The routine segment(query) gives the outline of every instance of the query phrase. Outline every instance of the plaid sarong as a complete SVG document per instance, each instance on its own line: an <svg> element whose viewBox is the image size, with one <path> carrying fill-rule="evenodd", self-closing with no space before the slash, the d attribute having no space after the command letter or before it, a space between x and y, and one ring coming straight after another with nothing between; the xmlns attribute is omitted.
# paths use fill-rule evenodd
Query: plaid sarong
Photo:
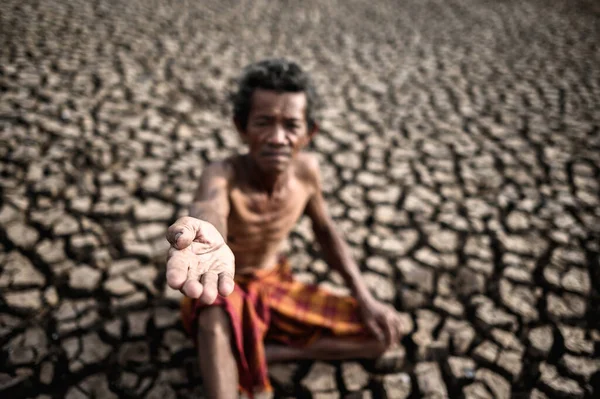
<svg viewBox="0 0 600 399"><path fill-rule="evenodd" d="M271 387L268 376L264 345L264 341L300 347L308 345L321 337L341 336L363 338L368 337L367 329L361 321L355 298L337 296L315 286L305 284L294 280L288 262L283 258L278 266L269 270L259 270L249 275L235 275L236 285L233 293L225 298L219 296L213 306L222 306L230 317L237 360L240 390L251 397L254 393L270 391ZM189 334L196 340L197 316L203 306L195 300L185 297L181 304L183 324Z"/></svg>

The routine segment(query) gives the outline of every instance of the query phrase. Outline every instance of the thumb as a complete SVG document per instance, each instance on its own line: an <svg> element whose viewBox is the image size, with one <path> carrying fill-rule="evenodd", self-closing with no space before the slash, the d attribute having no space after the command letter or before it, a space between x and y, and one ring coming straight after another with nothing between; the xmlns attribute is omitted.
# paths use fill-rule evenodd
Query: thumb
<svg viewBox="0 0 600 399"><path fill-rule="evenodd" d="M177 249L185 249L191 245L195 237L195 233L188 228L184 228L181 232L176 233L174 237L173 246Z"/></svg>
<svg viewBox="0 0 600 399"><path fill-rule="evenodd" d="M196 237L199 227L199 220L189 217L183 217L178 220L168 228L166 237L173 247L180 250L188 247Z"/></svg>

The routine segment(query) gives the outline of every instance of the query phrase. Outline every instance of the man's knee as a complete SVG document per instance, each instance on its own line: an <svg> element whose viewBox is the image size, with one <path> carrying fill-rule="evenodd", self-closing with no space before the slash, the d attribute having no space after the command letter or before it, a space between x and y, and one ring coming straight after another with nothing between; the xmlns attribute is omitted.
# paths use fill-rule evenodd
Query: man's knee
<svg viewBox="0 0 600 399"><path fill-rule="evenodd" d="M229 318L225 310L219 306L210 306L201 310L198 315L198 335L205 338L209 336L220 336L229 337L231 333Z"/></svg>

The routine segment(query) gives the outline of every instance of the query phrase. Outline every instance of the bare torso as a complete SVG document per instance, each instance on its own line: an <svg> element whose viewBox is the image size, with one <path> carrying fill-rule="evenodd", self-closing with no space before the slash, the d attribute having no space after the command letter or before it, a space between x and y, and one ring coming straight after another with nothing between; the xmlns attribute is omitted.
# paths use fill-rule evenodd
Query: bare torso
<svg viewBox="0 0 600 399"><path fill-rule="evenodd" d="M279 252L283 242L287 237L303 212L310 197L314 191L314 186L311 181L306 163L307 155L301 154L294 162L289 169L281 187L270 194L260 188L260 183L245 165L247 159L243 156L230 159L235 175L230 184L229 194L230 210L227 222L227 243L236 257L236 273L242 273L257 269L271 268L276 264Z"/></svg>

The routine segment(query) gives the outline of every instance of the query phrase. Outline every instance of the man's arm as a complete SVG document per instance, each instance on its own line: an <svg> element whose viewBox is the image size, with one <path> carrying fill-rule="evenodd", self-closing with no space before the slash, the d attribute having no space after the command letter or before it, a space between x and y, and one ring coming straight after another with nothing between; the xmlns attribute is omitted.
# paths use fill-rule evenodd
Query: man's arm
<svg viewBox="0 0 600 399"><path fill-rule="evenodd" d="M233 172L232 166L226 161L209 164L203 171L192 203L189 210L189 216L209 222L216 228L226 242L227 232L227 220L229 213L229 200L228 196L229 184Z"/></svg>
<svg viewBox="0 0 600 399"><path fill-rule="evenodd" d="M193 203L190 208L190 216L185 216L177 220L167 231L167 239L171 245L168 254L166 269L167 284L172 288L181 290L187 296L200 299L205 304L212 304L219 293L225 297L233 291L234 285L233 278L235 270L234 256L224 240L227 234L227 220L229 212L228 190L233 171L227 162L211 164L204 169Z"/></svg>
<svg viewBox="0 0 600 399"><path fill-rule="evenodd" d="M307 161L308 172L313 192L307 204L305 212L311 220L313 230L322 250L325 259L329 266L340 272L343 277L356 298L360 301L371 297L371 294L364 283L358 266L353 259L348 246L336 229L327 209L326 203L323 197L322 192L321 179L317 160L311 157Z"/></svg>
<svg viewBox="0 0 600 399"><path fill-rule="evenodd" d="M311 219L315 235L322 249L326 262L333 268L340 272L356 297L363 320L371 332L380 340L385 341L388 346L396 344L402 335L401 321L397 312L393 307L375 300L364 283L359 268L352 258L348 246L337 231L327 211L325 200L322 195L320 175L316 159L309 158L307 163L310 180L314 190L308 202L305 212Z"/></svg>

